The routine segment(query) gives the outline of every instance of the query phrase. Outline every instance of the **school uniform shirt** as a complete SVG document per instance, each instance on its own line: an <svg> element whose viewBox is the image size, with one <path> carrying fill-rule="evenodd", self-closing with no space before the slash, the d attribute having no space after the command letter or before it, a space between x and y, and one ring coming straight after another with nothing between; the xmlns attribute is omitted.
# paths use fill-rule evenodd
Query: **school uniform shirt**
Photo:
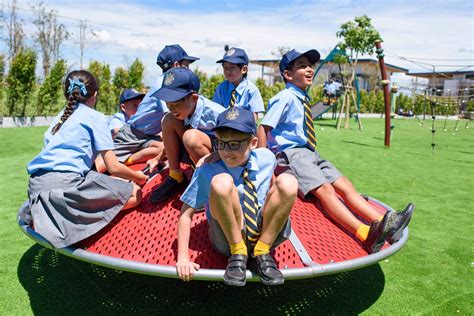
<svg viewBox="0 0 474 316"><path fill-rule="evenodd" d="M234 183L238 190L241 206L243 202L244 186L242 175L244 168L248 168L249 176L256 189L258 198L258 207L261 208L264 204L270 187L271 181L276 164L276 159L273 153L265 148L259 148L251 151L249 159L245 166L238 166L231 168L227 167L222 160L212 163L204 164L195 171L189 185L181 197L181 201L196 209L206 206L206 215L208 219L211 217L209 207L210 186L212 178L218 174L226 173L232 176Z"/></svg>
<svg viewBox="0 0 474 316"><path fill-rule="evenodd" d="M27 166L27 171L30 176L39 170L61 171L74 172L83 175L89 171L99 151L108 150L113 150L114 146L112 138L105 115L83 104L79 103L76 109L53 136L51 132L52 128L57 124L62 114L62 112L56 117L44 135L44 146L42 150Z"/></svg>
<svg viewBox="0 0 474 316"><path fill-rule="evenodd" d="M153 96L152 95L162 86L163 78L163 74L157 78L157 79L154 85L150 87L148 91L142 101L139 105L136 113L130 117L128 122L130 126L148 135L155 135L161 132L161 122L164 115L168 110L165 102Z"/></svg>
<svg viewBox="0 0 474 316"><path fill-rule="evenodd" d="M263 101L260 93L256 85L245 77L236 88L233 84L226 80L219 85L216 89L213 97L213 101L220 104L226 108L229 106L231 98L231 94L234 89L236 89L236 101L235 105L246 109L255 113L265 112Z"/></svg>
<svg viewBox="0 0 474 316"><path fill-rule="evenodd" d="M304 110L303 102L307 94L302 90L291 83L287 83L285 88L269 100L267 111L260 124L272 127L272 130L267 135L267 145L269 149L275 153L282 151L288 148L303 147L307 146L307 138L305 135Z"/></svg>
<svg viewBox="0 0 474 316"><path fill-rule="evenodd" d="M185 119L184 122L185 126L188 126L192 128L197 129L201 131L210 136L214 136L216 134L212 130L216 125L218 115L226 109L219 104L218 104L200 95L197 101L196 107L192 116Z"/></svg>
<svg viewBox="0 0 474 316"><path fill-rule="evenodd" d="M128 121L126 121L124 113L120 112L117 112L111 117L108 123L109 129L110 131L114 131L116 128L120 128Z"/></svg>

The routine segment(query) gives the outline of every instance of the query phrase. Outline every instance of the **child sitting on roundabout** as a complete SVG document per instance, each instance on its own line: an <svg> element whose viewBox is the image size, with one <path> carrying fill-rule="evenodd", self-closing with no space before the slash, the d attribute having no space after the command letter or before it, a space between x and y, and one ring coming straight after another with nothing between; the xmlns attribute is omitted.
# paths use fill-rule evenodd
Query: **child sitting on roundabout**
<svg viewBox="0 0 474 316"><path fill-rule="evenodd" d="M217 138L217 150L206 157L205 161L195 172L189 185L181 197L183 204L178 223L178 256L176 265L177 273L182 280L188 281L193 278L194 271L199 269L199 265L189 260L189 246L192 218L196 210L204 206L209 227L209 236L216 250L229 257L224 276L224 284L235 286L242 286L246 284L246 269L248 259L254 260L261 280L264 284L275 285L284 283L284 278L270 254L270 250L283 242L289 237L291 230L289 215L297 194L297 182L294 176L284 173L274 179L273 173L276 166L276 159L272 152L265 148L257 148L256 125L253 113L240 107L233 107L221 113L218 117L215 129Z"/></svg>

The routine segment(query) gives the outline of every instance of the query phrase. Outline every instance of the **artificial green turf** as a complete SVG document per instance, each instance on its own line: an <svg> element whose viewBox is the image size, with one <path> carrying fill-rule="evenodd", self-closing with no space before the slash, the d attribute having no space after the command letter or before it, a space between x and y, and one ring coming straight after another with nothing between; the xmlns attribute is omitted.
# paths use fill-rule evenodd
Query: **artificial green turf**
<svg viewBox="0 0 474 316"><path fill-rule="evenodd" d="M355 185L358 190L401 210L411 200L417 207L410 228L410 239L400 252L378 264L362 269L330 276L288 282L280 287L268 287L253 282L242 288L229 288L218 282L198 282L184 283L177 280L121 272L84 263L58 254L35 244L20 231L15 220L16 210L26 198L27 177L24 165L41 149L44 127L0 129L0 228L0 315L47 314L191 314L359 314L441 314L470 315L474 313L473 251L474 161L474 123L466 130L464 120L459 123L459 130L454 132L455 121L448 121L446 133L442 131L443 121L436 121L435 149L432 155L430 121L425 121L422 127L417 120L396 120L391 149L383 147L383 119L363 119L364 131L359 131L353 121L349 130L334 130L334 121L325 120L316 122L319 144L318 149L322 156L332 161Z"/></svg>

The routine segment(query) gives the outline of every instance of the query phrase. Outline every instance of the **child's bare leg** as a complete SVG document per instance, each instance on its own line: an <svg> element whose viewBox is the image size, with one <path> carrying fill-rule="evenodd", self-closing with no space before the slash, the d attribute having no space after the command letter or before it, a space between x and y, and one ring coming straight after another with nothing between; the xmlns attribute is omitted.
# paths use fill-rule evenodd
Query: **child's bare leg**
<svg viewBox="0 0 474 316"><path fill-rule="evenodd" d="M311 191L321 202L324 208L331 217L334 220L341 225L346 229L353 234L355 234L360 226L363 225L346 207L339 199L336 194L336 191L330 183L326 183L321 186Z"/></svg>
<svg viewBox="0 0 474 316"><path fill-rule="evenodd" d="M122 210L126 210L137 206L141 203L142 197L142 193L141 189L138 185L134 184L133 185L133 191L131 196L126 203L122 209Z"/></svg>
<svg viewBox="0 0 474 316"><path fill-rule="evenodd" d="M150 146L132 154L127 160L127 162L130 161L133 163L137 163L149 161L148 160L156 157L159 161L163 155L164 151L164 147L163 142L153 141Z"/></svg>
<svg viewBox="0 0 474 316"><path fill-rule="evenodd" d="M263 210L263 220L261 232L260 241L268 245L272 245L286 222L288 218L296 197L298 189L298 184L296 178L291 175L283 173L277 177L268 194L266 203Z"/></svg>
<svg viewBox="0 0 474 316"><path fill-rule="evenodd" d="M182 137L186 129L184 122L175 118L171 113L167 113L164 118L162 123L163 139L164 146L168 160L170 170L180 170L180 146Z"/></svg>
<svg viewBox="0 0 474 316"><path fill-rule="evenodd" d="M344 200L353 211L357 214L370 222L381 219L382 215L373 208L371 204L366 201L355 189L351 181L349 181L346 177L342 177L333 183L334 190L342 196Z"/></svg>
<svg viewBox="0 0 474 316"><path fill-rule="evenodd" d="M104 160L103 160L101 155L98 155L95 160L95 163L96 171L100 173L104 173L106 170L106 166Z"/></svg>
<svg viewBox="0 0 474 316"><path fill-rule="evenodd" d="M234 184L231 176L227 174L218 174L212 178L211 183L210 199L209 200L212 217L216 219L225 235L229 244L236 244L242 241L242 236L241 232L243 220L241 208L237 189Z"/></svg>
<svg viewBox="0 0 474 316"><path fill-rule="evenodd" d="M204 156L208 154L212 151L212 145L209 136L202 132L196 129L191 129L184 132L182 140L185 147L190 157L195 164Z"/></svg>

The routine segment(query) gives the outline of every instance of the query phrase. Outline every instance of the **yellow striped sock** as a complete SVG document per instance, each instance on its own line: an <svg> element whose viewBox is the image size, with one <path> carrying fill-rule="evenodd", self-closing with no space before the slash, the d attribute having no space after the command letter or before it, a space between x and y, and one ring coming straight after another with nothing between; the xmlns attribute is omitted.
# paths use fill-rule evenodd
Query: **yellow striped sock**
<svg viewBox="0 0 474 316"><path fill-rule="evenodd" d="M133 161L131 155L125 162L124 164L128 166L133 164Z"/></svg>
<svg viewBox="0 0 474 316"><path fill-rule="evenodd" d="M370 228L370 226L362 224L357 230L356 232L356 236L360 241L364 241L367 239Z"/></svg>
<svg viewBox="0 0 474 316"><path fill-rule="evenodd" d="M256 244L254 248L254 256L260 256L258 255L268 254L270 251L271 245L264 243L259 240Z"/></svg>
<svg viewBox="0 0 474 316"><path fill-rule="evenodd" d="M380 217L376 219L379 221L380 223L383 219L384 215L380 215Z"/></svg>
<svg viewBox="0 0 474 316"><path fill-rule="evenodd" d="M245 243L242 239L239 243L234 244L230 244L230 251L232 255L237 254L239 254L247 256L247 248Z"/></svg>

